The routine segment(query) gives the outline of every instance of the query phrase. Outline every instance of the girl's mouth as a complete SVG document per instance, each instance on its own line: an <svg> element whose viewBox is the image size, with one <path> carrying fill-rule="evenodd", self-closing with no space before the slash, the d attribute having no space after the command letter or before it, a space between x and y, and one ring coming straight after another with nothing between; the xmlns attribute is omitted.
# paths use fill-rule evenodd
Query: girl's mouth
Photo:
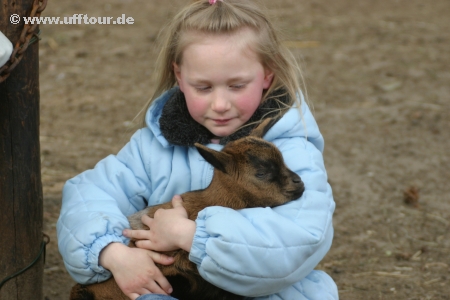
<svg viewBox="0 0 450 300"><path fill-rule="evenodd" d="M232 119L213 119L213 122L217 125L225 125Z"/></svg>

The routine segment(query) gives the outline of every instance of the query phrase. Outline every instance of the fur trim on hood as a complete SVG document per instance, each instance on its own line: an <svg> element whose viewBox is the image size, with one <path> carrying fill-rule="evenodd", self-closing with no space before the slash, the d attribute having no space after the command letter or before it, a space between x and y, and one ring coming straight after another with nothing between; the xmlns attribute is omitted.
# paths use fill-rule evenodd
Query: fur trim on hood
<svg viewBox="0 0 450 300"><path fill-rule="evenodd" d="M172 94L170 98L164 106L159 122L161 131L163 135L169 143L182 146L193 146L196 142L205 145L209 143L214 136L209 130L194 120L189 113L184 94L179 89ZM285 112L289 102L288 95L284 90L277 90L272 93L258 108L249 120L239 129L230 135L220 139L219 144L224 145L231 141L233 141L248 135L254 127L258 125L263 118L274 117L281 111ZM281 103L286 104L285 108Z"/></svg>

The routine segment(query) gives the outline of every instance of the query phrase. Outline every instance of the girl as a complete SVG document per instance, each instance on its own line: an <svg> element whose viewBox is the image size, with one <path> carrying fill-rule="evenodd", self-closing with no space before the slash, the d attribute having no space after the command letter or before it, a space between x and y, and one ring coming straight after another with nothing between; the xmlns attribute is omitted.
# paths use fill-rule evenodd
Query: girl
<svg viewBox="0 0 450 300"><path fill-rule="evenodd" d="M281 45L271 24L258 7L250 1L238 0L209 1L201 0L188 5L171 21L159 59L159 84L145 111L145 126L134 134L129 143L115 156L109 156L98 163L93 170L89 170L68 181L64 187L61 214L57 226L60 250L68 270L76 281L86 284L102 281L113 275L122 291L131 299L156 299L172 292L172 288L154 263L171 264L172 259L156 252L182 248L190 253L190 260L197 264L199 272L205 279L230 292L258 299L338 299L336 284L325 272L313 270L330 248L333 236L332 218L334 203L323 162L323 140L316 123L300 91L300 72L291 54ZM280 149L289 168L300 175L305 184L305 191L302 197L285 205L274 208L254 208L237 211L222 207L209 207L200 212L196 222L188 220L178 193L208 187L213 171L192 146L197 141L219 151L225 143L247 135L260 120L276 115L283 116L264 137ZM174 209L158 211L154 219L144 217L142 221L150 227L149 231L124 230L129 227L126 217L147 206L169 201L173 198ZM141 239L136 248L127 248L128 236Z"/></svg>

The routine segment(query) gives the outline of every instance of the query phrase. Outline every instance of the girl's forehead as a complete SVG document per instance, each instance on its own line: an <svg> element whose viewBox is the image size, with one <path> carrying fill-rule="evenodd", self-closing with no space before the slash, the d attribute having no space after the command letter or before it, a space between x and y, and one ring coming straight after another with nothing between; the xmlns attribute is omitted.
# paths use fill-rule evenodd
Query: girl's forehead
<svg viewBox="0 0 450 300"><path fill-rule="evenodd" d="M248 28L244 28L239 30L227 33L208 33L196 31L188 31L182 35L182 39L180 45L181 49L180 54L190 46L213 45L220 45L236 49L240 49L244 50L250 54L255 54L253 45L256 43L256 33L252 29Z"/></svg>
<svg viewBox="0 0 450 300"><path fill-rule="evenodd" d="M246 27L241 28L241 29L229 32L207 32L192 30L187 30L181 35L191 40L201 41L220 40L251 40L256 38L256 34L253 29Z"/></svg>

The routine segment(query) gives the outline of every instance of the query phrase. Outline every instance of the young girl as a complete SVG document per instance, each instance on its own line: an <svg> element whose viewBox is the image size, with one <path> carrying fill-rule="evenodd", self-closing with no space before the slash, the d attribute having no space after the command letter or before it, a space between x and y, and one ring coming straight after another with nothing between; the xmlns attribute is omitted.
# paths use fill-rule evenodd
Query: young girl
<svg viewBox="0 0 450 300"><path fill-rule="evenodd" d="M181 248L189 252L191 261L196 263L203 278L230 292L258 299L338 299L336 284L325 272L313 270L330 249L333 237L332 216L335 206L323 162L323 139L300 90L300 73L294 58L281 44L270 22L256 5L246 0L201 1L186 6L171 22L159 59L159 82L154 96L146 108L145 126L134 134L129 143L115 156L111 155L99 162L93 170L89 170L68 181L64 187L61 213L57 226L60 251L69 272L77 282L88 284L103 281L113 275L122 291L131 299L156 299L172 292L172 287L154 263L171 264L173 259L154 251L167 251ZM197 141L219 151L228 142L247 135L263 118L283 115L264 138L274 143L282 152L288 167L299 174L305 184L305 192L301 198L276 208L254 208L237 211L222 207L209 207L200 212L196 222L187 219L179 194L187 191L206 188L211 181L213 170L201 157L192 145ZM175 208L156 212L154 220L148 217L142 219L151 229L147 231L131 231L126 217L148 206L172 200ZM129 236L141 239L135 248L126 247Z"/></svg>

